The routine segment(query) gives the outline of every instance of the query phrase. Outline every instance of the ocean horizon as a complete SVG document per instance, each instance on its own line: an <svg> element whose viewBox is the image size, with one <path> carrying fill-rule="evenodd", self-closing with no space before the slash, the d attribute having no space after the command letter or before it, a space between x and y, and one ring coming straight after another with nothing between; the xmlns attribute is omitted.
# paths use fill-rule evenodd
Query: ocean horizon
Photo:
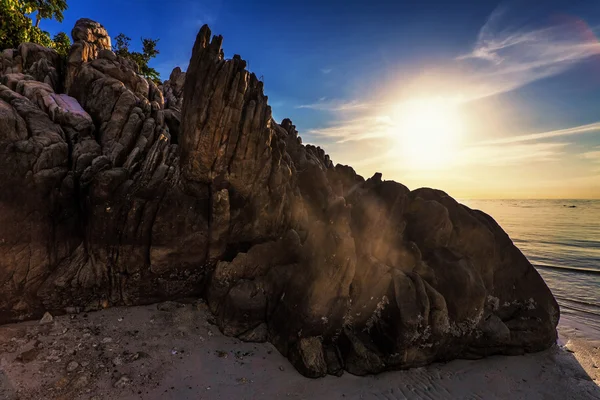
<svg viewBox="0 0 600 400"><path fill-rule="evenodd" d="M552 291L561 308L561 315L568 316L575 321L600 331L600 200L584 199L500 199L493 200L483 199L463 199L459 201L471 208L478 209L492 216L508 234L516 245L536 268Z"/></svg>

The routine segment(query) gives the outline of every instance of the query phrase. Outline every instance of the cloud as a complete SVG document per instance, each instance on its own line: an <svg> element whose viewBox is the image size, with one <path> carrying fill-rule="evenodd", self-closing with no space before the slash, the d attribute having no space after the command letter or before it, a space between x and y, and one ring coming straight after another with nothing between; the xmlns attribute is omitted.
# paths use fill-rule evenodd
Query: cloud
<svg viewBox="0 0 600 400"><path fill-rule="evenodd" d="M522 10L515 8L499 7L489 17L480 30L474 46L469 53L456 57L447 68L439 72L439 82L426 82L424 87L434 88L441 97L453 98L462 103L513 90L532 82L564 72L579 62L596 55L600 55L600 44L588 26L581 20L566 19L553 24L539 25L540 18L531 18L530 22L522 23ZM314 103L299 105L298 109L309 109L336 113L337 124L313 130L311 134L354 140L383 136L381 126L363 122L367 118L374 119L373 115L393 104L388 101L373 102L361 100L322 99ZM502 144L540 140L554 137L586 133L600 130L600 122L572 128L494 140L481 144Z"/></svg>
<svg viewBox="0 0 600 400"><path fill-rule="evenodd" d="M559 143L546 140L562 136L568 137L572 135L583 134L600 130L600 122L596 123L558 130L533 134L528 134L470 144L465 144L454 150L455 154L450 157L448 163L444 168L472 166L499 167L520 165L543 162L550 162L559 160L565 156L567 147L572 143ZM373 116L367 115L362 117L340 121L324 127L308 130L306 134L311 135L317 142L323 138L332 139L338 144L387 139L391 139L393 134L397 134L394 121L386 115ZM353 165L358 167L376 162L380 164L397 159L398 153L402 148L391 145L395 148L370 157L353 161ZM581 158L600 162L600 146L592 151L581 154Z"/></svg>
<svg viewBox="0 0 600 400"><path fill-rule="evenodd" d="M592 150L579 154L579 158L590 162L593 163L594 166L592 170L596 172L600 172L600 146L595 146L597 147L592 148ZM596 181L600 183L600 180Z"/></svg>
<svg viewBox="0 0 600 400"><path fill-rule="evenodd" d="M389 131L393 124L389 117L381 116L367 117L359 118L348 120L322 128L308 130L307 134L319 137L323 137L336 139L337 143L343 143L353 141L358 141L375 138L382 138L389 137Z"/></svg>
<svg viewBox="0 0 600 400"><path fill-rule="evenodd" d="M535 81L562 73L582 61L600 54L600 44L591 30L583 21L565 18L557 23L539 26L540 17L531 18L531 22L521 23L515 28L516 21L521 22L520 13L524 10L499 7L490 16L480 31L474 47L471 52L456 58L460 66L467 71L473 91L470 96L475 99L513 90Z"/></svg>
<svg viewBox="0 0 600 400"><path fill-rule="evenodd" d="M600 131L600 122L596 122L589 124L569 128L538 133L515 136L504 138L491 140L480 143L482 144L489 145L514 143L539 140L565 136L577 135Z"/></svg>
<svg viewBox="0 0 600 400"><path fill-rule="evenodd" d="M535 81L563 73L579 63L600 54L600 45L591 31L581 20L563 20L545 25L538 23L543 19L537 18L523 21L521 10L503 7L494 11L481 28L471 51L452 59L443 67L415 77L414 81L403 81L399 91L397 87L378 93L370 93L367 99L338 99L322 98L312 104L304 104L296 107L331 113L332 122L305 132L317 143L327 140L336 142L330 149L344 156L339 161L366 169L386 169L397 172L410 170L410 160L403 160L404 144L394 139L398 132L395 111L397 105L415 98L435 96L461 104L517 89ZM443 150L455 152L440 168L450 175L465 173L469 176L477 175L479 166L483 172L500 166L518 174L521 168L534 163L555 163L579 158L600 163L600 146L578 155L569 151L571 144L556 140L600 131L600 121L589 124L537 133L509 132L511 136L470 143L457 141L456 148ZM377 150L367 148L376 142ZM548 164L549 171L555 167Z"/></svg>
<svg viewBox="0 0 600 400"><path fill-rule="evenodd" d="M593 162L600 163L600 146L598 146L594 148L596 150L585 152L580 154L580 158L588 160L590 160Z"/></svg>
<svg viewBox="0 0 600 400"><path fill-rule="evenodd" d="M320 71L324 74L328 74L332 72L334 70L331 68L322 68Z"/></svg>
<svg viewBox="0 0 600 400"><path fill-rule="evenodd" d="M564 152L569 143L547 143L513 144L511 143L500 146L494 145L480 145L470 146L460 151L456 159L458 165L483 166L489 166L496 167L500 166L519 165L527 163L555 161L559 159Z"/></svg>
<svg viewBox="0 0 600 400"><path fill-rule="evenodd" d="M328 100L324 97L323 97L314 103L295 106L299 109L311 109L321 111L341 112L362 111L370 110L386 104L380 103L363 102L356 100L347 101L338 99L334 99Z"/></svg>

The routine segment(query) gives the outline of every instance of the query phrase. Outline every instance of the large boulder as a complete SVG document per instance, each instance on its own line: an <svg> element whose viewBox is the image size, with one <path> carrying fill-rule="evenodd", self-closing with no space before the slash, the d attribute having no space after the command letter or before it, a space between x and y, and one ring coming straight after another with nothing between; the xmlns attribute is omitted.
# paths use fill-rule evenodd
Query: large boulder
<svg viewBox="0 0 600 400"><path fill-rule="evenodd" d="M54 63L52 54L27 44L2 54L0 85L0 153L0 324L39 316L46 312L59 313L66 308L92 310L110 306L147 303L190 296L204 296L222 332L249 341L271 341L301 373L313 378L348 371L360 375L424 365L437 360L539 351L554 344L560 309L541 277L492 217L460 204L442 191L424 188L411 191L400 183L383 180L380 173L366 180L348 166L335 165L322 148L304 144L291 120L274 121L260 80L246 70L246 62L238 56L225 60L220 36L212 37L207 25L198 32L187 73L175 68L168 81L159 87L140 76L135 66L110 52L110 38L100 23L79 19L72 33L74 40L64 81L54 82L43 69Z"/></svg>

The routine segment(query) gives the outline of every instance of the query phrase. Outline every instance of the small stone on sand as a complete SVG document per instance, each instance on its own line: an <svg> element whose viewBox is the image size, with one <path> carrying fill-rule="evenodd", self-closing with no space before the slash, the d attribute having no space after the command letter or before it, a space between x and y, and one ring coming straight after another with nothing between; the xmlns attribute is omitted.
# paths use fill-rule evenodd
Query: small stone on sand
<svg viewBox="0 0 600 400"><path fill-rule="evenodd" d="M66 368L66 369L68 372L72 372L76 370L79 366L79 365L76 361L73 361L69 362Z"/></svg>
<svg viewBox="0 0 600 400"><path fill-rule="evenodd" d="M39 322L41 325L44 324L48 324L52 322L53 322L53 317L49 312L45 312L42 318Z"/></svg>
<svg viewBox="0 0 600 400"><path fill-rule="evenodd" d="M123 375L114 383L113 387L118 388L123 388L127 386L131 383L131 379L128 376L124 375Z"/></svg>

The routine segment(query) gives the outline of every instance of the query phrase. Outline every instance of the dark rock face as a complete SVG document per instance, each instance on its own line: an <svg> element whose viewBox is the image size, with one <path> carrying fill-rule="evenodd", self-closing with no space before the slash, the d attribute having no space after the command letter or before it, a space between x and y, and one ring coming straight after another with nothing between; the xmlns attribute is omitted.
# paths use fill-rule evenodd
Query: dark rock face
<svg viewBox="0 0 600 400"><path fill-rule="evenodd" d="M213 37L206 26L199 31L187 73L176 68L165 83L158 87L137 74L136 68L110 51L110 38L100 23L80 19L73 30L74 43L65 69L54 52L29 43L1 54L0 101L0 323L38 317L46 311L56 313L68 307L89 310L110 306L148 303L192 295L205 296L222 332L249 341L271 341L306 376L340 375L343 370L360 375L424 365L436 360L538 351L555 343L559 307L538 273L490 216L463 206L442 191L424 188L412 191L377 174L366 181L347 166L334 165L321 148L303 144L291 120L273 121L262 84L239 56L226 60L221 49L222 37Z"/></svg>

